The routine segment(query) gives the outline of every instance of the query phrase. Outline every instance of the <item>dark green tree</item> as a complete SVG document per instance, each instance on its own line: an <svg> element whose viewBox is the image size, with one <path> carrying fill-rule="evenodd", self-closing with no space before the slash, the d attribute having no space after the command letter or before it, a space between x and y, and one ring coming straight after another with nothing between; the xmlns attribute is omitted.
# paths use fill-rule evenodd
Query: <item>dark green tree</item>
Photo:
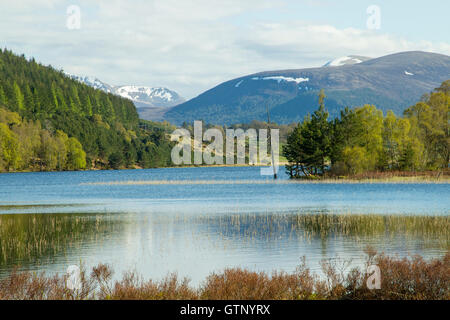
<svg viewBox="0 0 450 320"><path fill-rule="evenodd" d="M292 134L288 136L283 152L289 163L287 170L292 177L298 177L301 172L304 176L319 175L323 175L326 171L326 164L330 157L331 151L331 127L328 121L328 113L325 109L325 95L322 89L319 95L319 108L315 111L311 117L307 116L304 121L295 128Z"/></svg>

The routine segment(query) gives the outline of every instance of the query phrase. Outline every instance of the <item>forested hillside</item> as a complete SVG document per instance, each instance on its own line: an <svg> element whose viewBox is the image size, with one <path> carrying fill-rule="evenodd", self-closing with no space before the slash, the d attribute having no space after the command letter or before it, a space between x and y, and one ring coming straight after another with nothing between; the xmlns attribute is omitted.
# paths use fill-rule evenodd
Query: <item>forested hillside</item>
<svg viewBox="0 0 450 320"><path fill-rule="evenodd" d="M163 130L148 123L142 129L134 104L129 100L112 94L108 94L71 79L62 72L40 64L32 60L28 60L23 56L18 56L7 50L0 50L0 171L31 170L71 170L95 167L100 168L112 168L141 166L148 167L167 165L170 158L170 144Z"/></svg>

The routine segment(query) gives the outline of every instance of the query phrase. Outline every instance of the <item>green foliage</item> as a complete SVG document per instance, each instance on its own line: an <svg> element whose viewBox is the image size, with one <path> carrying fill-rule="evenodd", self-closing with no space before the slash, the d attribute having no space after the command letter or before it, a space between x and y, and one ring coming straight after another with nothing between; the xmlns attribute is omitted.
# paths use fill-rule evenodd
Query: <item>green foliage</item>
<svg viewBox="0 0 450 320"><path fill-rule="evenodd" d="M302 148L301 142L303 138L302 135L304 124L300 123L295 127L293 131L287 138L287 143L283 147L283 154L290 163L286 166L287 171L292 178L300 178L303 174L303 176L307 176L306 169L304 164L305 160L305 154Z"/></svg>
<svg viewBox="0 0 450 320"><path fill-rule="evenodd" d="M35 121L21 120L19 114L0 108L0 171L35 170L77 170L86 168L86 154L83 149L81 143L75 138L69 138L64 132L57 130L55 134L51 134L48 130L42 129L39 121Z"/></svg>
<svg viewBox="0 0 450 320"><path fill-rule="evenodd" d="M118 169L122 166L124 161L122 153L116 152L115 152L111 154L108 159L109 165L110 165L112 169Z"/></svg>
<svg viewBox="0 0 450 320"><path fill-rule="evenodd" d="M68 170L75 170L84 169L86 166L86 154L83 149L81 143L77 139L73 138L68 138L64 133L60 133L60 138L64 144L67 153L66 162L66 166Z"/></svg>
<svg viewBox="0 0 450 320"><path fill-rule="evenodd" d="M9 171L11 169L15 170L20 162L20 156L18 148L18 140L15 134L10 130L6 124L0 122L0 169L5 169Z"/></svg>
<svg viewBox="0 0 450 320"><path fill-rule="evenodd" d="M324 101L325 97L323 89L319 94L319 109L313 113L311 117L307 116L302 124L295 128L293 134L288 137L288 142L284 148L284 154L290 163L287 169L290 174L297 177L300 175L300 171L305 176L310 176L324 173L327 159L329 159L331 151L330 124L328 121L328 113L325 109Z"/></svg>
<svg viewBox="0 0 450 320"><path fill-rule="evenodd" d="M0 106L5 106L7 104L7 100L6 95L2 87L0 85Z"/></svg>
<svg viewBox="0 0 450 320"><path fill-rule="evenodd" d="M340 167L346 172L353 174L358 174L363 172L368 169L368 156L367 152L365 148L359 146L355 146L351 147L348 146L343 149L342 155L342 160L337 164L344 167Z"/></svg>
<svg viewBox="0 0 450 320"><path fill-rule="evenodd" d="M420 161L420 167L431 169L435 169L447 167L449 162L450 146L450 132L448 118L450 107L449 81L446 81L434 92L427 96L425 100L405 110L405 115L411 123L415 136L423 145L422 151L424 156Z"/></svg>
<svg viewBox="0 0 450 320"><path fill-rule="evenodd" d="M286 168L291 177L297 178L325 173L327 170L336 175L359 174L367 171L380 170L418 170L447 168L449 163L450 133L448 118L450 103L450 97L449 93L450 81L446 81L442 85L429 95L424 96L422 101L404 111L405 117L397 117L391 110L383 117L382 111L371 105L367 105L353 109L347 108L341 112L340 117L328 122L328 116L324 108L324 96L321 92L319 99L319 109L310 117L306 117L304 121L298 125L288 137L282 152L289 162Z"/></svg>
<svg viewBox="0 0 450 320"><path fill-rule="evenodd" d="M404 118L397 118L392 111L389 111L383 121L383 132L382 134L383 140L382 165L387 169L404 169L408 167L414 167L413 153L412 144L412 137L410 137L409 133L411 129L411 124L409 120Z"/></svg>
<svg viewBox="0 0 450 320"><path fill-rule="evenodd" d="M364 167L358 164L358 168L354 168L349 172L365 170L373 170L377 168L381 160L383 142L382 138L383 122L383 118L382 111L371 105L367 105L351 110L347 108L341 112L341 118L333 121L330 139L332 143L330 158L333 169L340 174L345 174L348 170L350 163L365 161Z"/></svg>

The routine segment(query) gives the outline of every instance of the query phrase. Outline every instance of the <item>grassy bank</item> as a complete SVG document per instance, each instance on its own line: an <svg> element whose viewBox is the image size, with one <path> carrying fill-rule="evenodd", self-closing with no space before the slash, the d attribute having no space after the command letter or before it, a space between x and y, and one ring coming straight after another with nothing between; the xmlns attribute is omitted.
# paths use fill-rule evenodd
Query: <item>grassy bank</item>
<svg viewBox="0 0 450 320"><path fill-rule="evenodd" d="M113 272L108 265L98 265L89 273L83 269L81 273L81 289L75 293L67 288L65 276L13 272L6 278L0 281L0 299L27 299L40 300L44 299L81 300L143 299L154 300L174 300L178 299L197 300L317 300L327 299L340 300L380 299L399 300L413 299L424 300L438 299L445 300L450 299L450 252L442 258L427 261L418 256L401 259L378 254L367 248L367 266L375 264L381 269L381 289L375 290L368 289L367 284L370 275L363 269L354 269L345 274L339 265L324 261L322 267L326 278L320 278L307 268L304 260L293 273L275 272L271 274L254 272L238 268L228 269L220 273L213 273L197 288L190 286L188 279L179 279L176 274L169 275L162 281L143 280L140 276L133 272L126 273L121 280L112 281Z"/></svg>

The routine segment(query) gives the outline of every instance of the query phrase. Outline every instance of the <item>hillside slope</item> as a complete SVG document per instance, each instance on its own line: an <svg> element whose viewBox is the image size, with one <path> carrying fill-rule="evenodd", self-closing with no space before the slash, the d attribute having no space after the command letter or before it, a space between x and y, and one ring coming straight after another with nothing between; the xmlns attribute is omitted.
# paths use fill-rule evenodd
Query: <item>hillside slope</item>
<svg viewBox="0 0 450 320"><path fill-rule="evenodd" d="M319 90L324 89L327 96L326 104L331 116L335 116L346 106L353 107L365 104L373 104L383 111L392 110L398 114L419 99L424 94L433 90L450 76L450 56L423 52L403 52L365 61L361 63L340 66L263 72L242 77L223 83L188 101L173 108L164 114L164 119L174 123L191 122L195 120L203 120L210 123L218 124L247 123L253 120L267 120L266 108L270 108L272 119L279 123L287 123L300 120L307 114L314 110Z"/></svg>

